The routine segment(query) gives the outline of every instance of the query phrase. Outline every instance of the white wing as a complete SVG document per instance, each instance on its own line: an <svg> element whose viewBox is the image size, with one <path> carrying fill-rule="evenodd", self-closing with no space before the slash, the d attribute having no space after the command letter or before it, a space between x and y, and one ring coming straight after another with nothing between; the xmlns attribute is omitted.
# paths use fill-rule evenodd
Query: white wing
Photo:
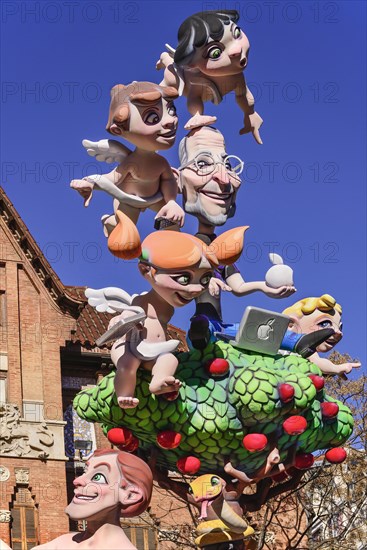
<svg viewBox="0 0 367 550"><path fill-rule="evenodd" d="M103 161L107 163L112 163L116 162L121 163L127 156L131 151L126 147L122 144L115 140L109 139L103 139L95 142L85 139L82 142L82 143L87 152L90 156L95 157L99 161Z"/></svg>
<svg viewBox="0 0 367 550"><path fill-rule="evenodd" d="M136 313L144 313L144 309L139 306L131 306L133 297L125 291L116 287L107 287L100 289L96 289L86 288L85 295L88 299L88 303L99 312L114 313L120 313L123 311L130 311Z"/></svg>

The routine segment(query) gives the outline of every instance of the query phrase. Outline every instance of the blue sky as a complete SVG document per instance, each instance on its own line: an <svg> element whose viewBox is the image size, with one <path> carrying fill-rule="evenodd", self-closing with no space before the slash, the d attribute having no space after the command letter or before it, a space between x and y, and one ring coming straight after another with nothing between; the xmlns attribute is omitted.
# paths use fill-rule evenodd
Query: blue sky
<svg viewBox="0 0 367 550"><path fill-rule="evenodd" d="M137 271L136 262L118 262L108 253L99 220L100 216L111 211L111 199L97 192L87 210L83 208L81 197L69 188L70 179L97 172L96 163L85 153L80 141L84 138L94 140L109 137L104 128L107 120L110 88L117 83L127 84L133 80L160 81L162 75L155 70L155 63L167 42L175 47L178 26L188 15L204 9L236 9L241 13L240 24L252 44L246 79L256 99L256 109L264 120L261 132L264 145L260 146L248 135L240 137L241 115L232 96L216 107L208 103L205 111L218 117L218 126L226 138L228 153L240 156L246 163L236 217L228 222L226 229L239 225L250 225L239 266L245 280L262 280L269 266L268 251L280 253L294 270L298 298L330 293L343 305L344 337L337 349L365 361L366 266L365 262L366 152L365 116L366 96L366 70L365 45L366 6L364 2L253 1L245 2L148 1L124 2L113 0L37 1L2 2L2 127L1 154L2 184L49 261L65 284L86 285L93 287L120 286L132 293L148 290ZM225 297L223 304L224 318L229 321L240 320L244 307L252 305L280 311L292 303L296 297L276 302L258 293L245 298ZM180 129L175 146L164 154L173 166L178 166L177 148L188 115L183 97L176 102L180 119ZM172 322L185 329L194 307L190 305L176 312ZM139 230L144 237L152 229L153 213L145 213L139 223ZM196 232L196 220L188 215L184 230Z"/></svg>

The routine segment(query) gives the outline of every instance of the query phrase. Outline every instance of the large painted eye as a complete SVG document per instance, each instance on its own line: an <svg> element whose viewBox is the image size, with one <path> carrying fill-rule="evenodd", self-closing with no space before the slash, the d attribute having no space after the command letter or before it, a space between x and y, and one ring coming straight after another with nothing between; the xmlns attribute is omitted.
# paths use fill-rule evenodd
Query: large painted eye
<svg viewBox="0 0 367 550"><path fill-rule="evenodd" d="M214 47L210 49L209 49L207 54L208 58L216 60L217 59L221 56L222 50L218 47Z"/></svg>
<svg viewBox="0 0 367 550"><path fill-rule="evenodd" d="M211 479L211 485L214 486L219 485L220 483L220 479L218 477L214 476Z"/></svg>
<svg viewBox="0 0 367 550"><path fill-rule="evenodd" d="M212 276L212 274L210 273L206 273L200 280L200 282L202 286L208 286L209 283Z"/></svg>
<svg viewBox="0 0 367 550"><path fill-rule="evenodd" d="M155 111L153 111L146 113L144 116L144 123L148 125L154 125L158 123L160 119L158 115Z"/></svg>
<svg viewBox="0 0 367 550"><path fill-rule="evenodd" d="M332 322L329 320L323 320L318 323L318 326L321 328L331 328L332 326Z"/></svg>
<svg viewBox="0 0 367 550"><path fill-rule="evenodd" d="M107 479L106 478L103 474L99 473L95 473L91 480L97 483L107 483Z"/></svg>
<svg viewBox="0 0 367 550"><path fill-rule="evenodd" d="M192 490L191 486L189 486L188 491L189 494L193 494L193 488Z"/></svg>
<svg viewBox="0 0 367 550"><path fill-rule="evenodd" d="M172 277L173 279L181 285L185 286L189 284L191 279L189 275L188 274L184 274L177 277Z"/></svg>
<svg viewBox="0 0 367 550"><path fill-rule="evenodd" d="M176 116L176 114L177 114L175 105L172 102L171 104L167 105L167 111L170 116Z"/></svg>
<svg viewBox="0 0 367 550"><path fill-rule="evenodd" d="M238 26L234 28L233 33L232 33L234 38L236 39L240 38L242 33L241 32L240 26L239 28Z"/></svg>

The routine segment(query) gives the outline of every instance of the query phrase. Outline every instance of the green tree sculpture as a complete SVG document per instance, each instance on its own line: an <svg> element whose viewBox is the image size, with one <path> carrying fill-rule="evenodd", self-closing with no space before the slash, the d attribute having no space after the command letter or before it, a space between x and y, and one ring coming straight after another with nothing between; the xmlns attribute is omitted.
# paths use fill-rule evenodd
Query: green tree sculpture
<svg viewBox="0 0 367 550"><path fill-rule="evenodd" d="M74 406L79 416L89 421L101 423L105 434L113 427L124 427L132 431L143 451L147 451L153 447L157 448L157 464L172 470L177 470L177 461L181 460L178 469L185 473L223 472L224 465L229 462L250 477L265 464L269 451L267 446L255 450L244 443L244 437L250 434L261 434L266 436L265 440L276 437L281 460L286 462L290 448L296 449L298 455L341 446L352 433L353 420L350 408L324 393L322 373L319 368L305 359L295 355L270 357L249 352L245 353L222 341L210 345L202 352L197 350L178 354L179 362L177 374L182 383L178 398L171 401L163 397L150 394L148 387L150 374L142 369L138 373L136 396L140 399L136 409L121 409L117 403L113 385L114 371L105 377L95 388L84 390L75 397ZM176 448L162 448L157 441L157 436L165 431L176 432L180 441ZM182 461L188 457L199 459L185 469Z"/></svg>

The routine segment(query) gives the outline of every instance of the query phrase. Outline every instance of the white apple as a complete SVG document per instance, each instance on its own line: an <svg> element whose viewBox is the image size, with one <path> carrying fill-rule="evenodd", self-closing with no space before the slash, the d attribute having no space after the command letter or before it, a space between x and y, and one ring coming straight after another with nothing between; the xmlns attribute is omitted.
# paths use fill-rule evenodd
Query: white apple
<svg viewBox="0 0 367 550"><path fill-rule="evenodd" d="M267 285L273 288L278 288L282 286L293 286L293 271L290 266L284 265L283 260L281 256L275 253L269 253L269 259L273 265L267 272L265 276L265 280Z"/></svg>

